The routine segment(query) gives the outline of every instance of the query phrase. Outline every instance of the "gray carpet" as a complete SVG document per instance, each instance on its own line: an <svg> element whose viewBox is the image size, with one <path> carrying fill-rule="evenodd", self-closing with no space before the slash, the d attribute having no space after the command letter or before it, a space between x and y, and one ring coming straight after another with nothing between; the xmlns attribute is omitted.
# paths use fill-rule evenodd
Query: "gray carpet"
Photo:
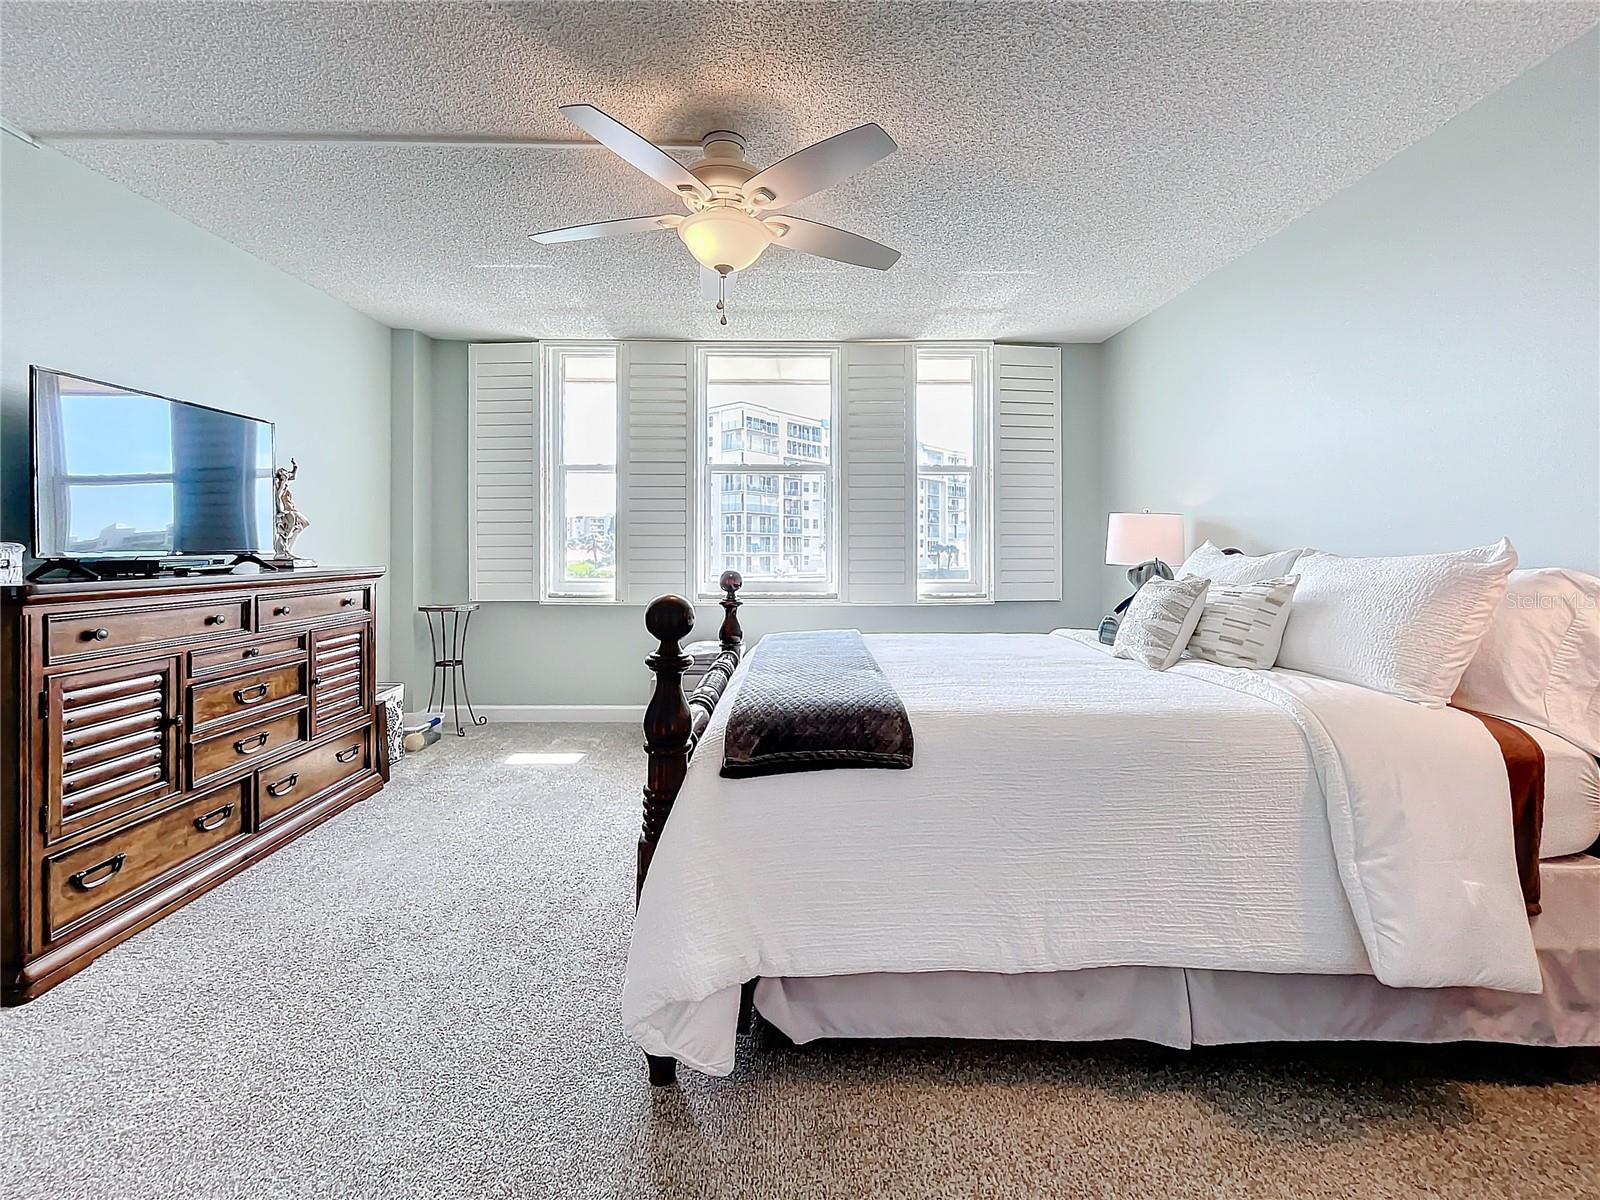
<svg viewBox="0 0 1600 1200"><path fill-rule="evenodd" d="M1591 1055L1455 1047L1214 1050L1180 1053L1129 1044L1090 1047L900 1042L771 1050L752 1039L730 1080L685 1074L679 1089L652 1093L618 1023L617 999L627 937L641 756L633 727L498 725L405 761L390 788L133 940L38 1002L0 1013L0 1194L10 1197L460 1197L1565 1196L1600 1187L1600 1063ZM580 750L575 766L507 766L510 752Z"/></svg>

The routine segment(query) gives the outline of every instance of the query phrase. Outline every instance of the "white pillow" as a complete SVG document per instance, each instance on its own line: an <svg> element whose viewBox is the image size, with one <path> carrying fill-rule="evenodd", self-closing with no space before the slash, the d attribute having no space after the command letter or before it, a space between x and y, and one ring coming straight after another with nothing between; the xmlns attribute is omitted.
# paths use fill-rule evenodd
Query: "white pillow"
<svg viewBox="0 0 1600 1200"><path fill-rule="evenodd" d="M1600 579L1575 571L1548 568L1514 571L1484 639L1461 680L1452 704L1548 730L1590 753L1600 756Z"/></svg>
<svg viewBox="0 0 1600 1200"><path fill-rule="evenodd" d="M1276 661L1291 608L1291 602L1299 576L1290 576L1253 583L1226 584L1213 581L1206 594L1203 611L1187 646L1188 654L1224 665L1254 670L1270 669Z"/></svg>
<svg viewBox="0 0 1600 1200"><path fill-rule="evenodd" d="M1148 581L1140 588L1119 624L1113 648L1114 657L1130 659L1157 670L1165 670L1179 660L1202 613L1209 580L1195 578L1173 581L1156 578Z"/></svg>
<svg viewBox="0 0 1600 1200"><path fill-rule="evenodd" d="M1280 578L1290 573L1303 550L1294 549L1258 556L1227 554L1208 540L1190 554L1176 573L1178 578L1193 576L1206 578L1215 583L1250 583Z"/></svg>
<svg viewBox="0 0 1600 1200"><path fill-rule="evenodd" d="M1446 705L1483 639L1516 561L1516 553L1507 539L1491 545L1452 553L1398 557L1349 558L1313 551L1302 554L1295 566L1300 578L1277 665L1359 685L1436 708Z"/></svg>

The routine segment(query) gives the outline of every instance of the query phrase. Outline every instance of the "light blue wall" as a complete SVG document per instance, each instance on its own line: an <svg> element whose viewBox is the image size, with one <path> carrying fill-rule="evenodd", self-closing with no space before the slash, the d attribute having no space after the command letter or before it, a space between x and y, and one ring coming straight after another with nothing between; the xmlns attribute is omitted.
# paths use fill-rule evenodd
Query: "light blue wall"
<svg viewBox="0 0 1600 1200"><path fill-rule="evenodd" d="M471 628L470 674L475 702L496 705L572 705L641 704L647 691L643 656L651 649L640 606L513 603L485 603ZM1069 567L1062 602L898 607L781 604L751 599L742 611L743 625L752 638L770 631L848 627L870 632L973 631L1045 631L1060 626L1089 624L1099 618L1098 573ZM456 602L467 595L467 356L465 343L432 342L432 454L419 457L416 489L430 495L432 562L416 579L417 601ZM1092 563L1103 550L1103 530L1099 517L1099 347L1063 346L1065 559L1068 564ZM426 658L414 656L406 678L409 707L420 709L426 693ZM714 637L722 613L712 604L699 610L695 637ZM397 492L397 526L416 501ZM426 632L413 616L414 637ZM406 615L396 611L396 629ZM397 421L404 409L397 396ZM420 336L397 332L396 339Z"/></svg>
<svg viewBox="0 0 1600 1200"><path fill-rule="evenodd" d="M0 524L5 539L29 543L28 366L32 362L274 420L279 462L299 461L295 497L311 521L296 550L329 565L385 564L390 557L390 337L387 328L55 151L0 134Z"/></svg>
<svg viewBox="0 0 1600 1200"><path fill-rule="evenodd" d="M1261 549L1310 544L1349 554L1425 552L1512 537L1526 563L1600 569L1600 134L1597 128L1599 34L1594 31L1105 344L1104 507L1183 511L1192 517L1192 535ZM1106 596L1117 594L1120 572L1106 571Z"/></svg>

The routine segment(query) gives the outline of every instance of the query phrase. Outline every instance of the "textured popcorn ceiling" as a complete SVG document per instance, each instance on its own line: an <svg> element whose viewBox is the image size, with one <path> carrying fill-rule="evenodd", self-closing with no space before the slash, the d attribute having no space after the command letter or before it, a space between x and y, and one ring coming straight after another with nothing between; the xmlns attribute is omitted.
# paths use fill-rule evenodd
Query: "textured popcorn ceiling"
<svg viewBox="0 0 1600 1200"><path fill-rule="evenodd" d="M879 121L901 144L898 154L793 210L900 247L905 258L886 275L773 249L739 282L732 326L720 331L700 296L696 266L671 233L539 248L524 235L542 228L677 209L671 196L602 150L63 140L65 152L385 323L457 337L882 337L1101 340L1334 194L1600 20L1594 4L857 4L4 4L0 9L0 117L33 134L136 130L579 136L555 110L560 102L591 101L653 139L693 140L710 127L739 129L759 164L862 121Z"/></svg>

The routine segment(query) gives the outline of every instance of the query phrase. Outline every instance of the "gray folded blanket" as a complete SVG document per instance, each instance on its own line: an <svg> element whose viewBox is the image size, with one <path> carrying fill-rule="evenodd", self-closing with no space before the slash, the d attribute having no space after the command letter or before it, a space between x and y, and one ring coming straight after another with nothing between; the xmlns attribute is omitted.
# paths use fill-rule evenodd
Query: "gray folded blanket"
<svg viewBox="0 0 1600 1200"><path fill-rule="evenodd" d="M904 706L856 630L843 630L767 635L748 660L725 727L723 777L744 777L819 769L872 767L904 769L912 767L913 733Z"/></svg>

